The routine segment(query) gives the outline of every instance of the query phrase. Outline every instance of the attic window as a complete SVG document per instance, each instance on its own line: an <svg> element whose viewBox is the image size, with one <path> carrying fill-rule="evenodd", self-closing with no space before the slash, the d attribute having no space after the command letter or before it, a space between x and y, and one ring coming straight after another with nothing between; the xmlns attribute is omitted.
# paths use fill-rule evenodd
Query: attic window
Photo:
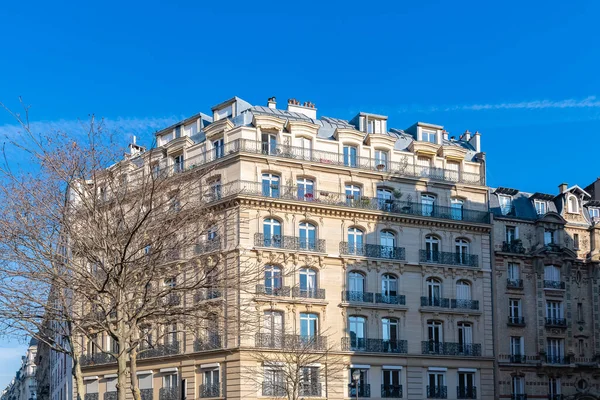
<svg viewBox="0 0 600 400"><path fill-rule="evenodd" d="M227 106L227 107L220 109L214 111L214 119L215 121L227 118L232 116L233 112L233 110L232 105Z"/></svg>
<svg viewBox="0 0 600 400"><path fill-rule="evenodd" d="M538 215L542 215L546 214L547 210L547 205L546 201L539 200L535 200L534 203L536 211Z"/></svg>
<svg viewBox="0 0 600 400"><path fill-rule="evenodd" d="M589 214L592 219L595 219L600 217L600 209L598 208L589 208Z"/></svg>
<svg viewBox="0 0 600 400"><path fill-rule="evenodd" d="M571 195L568 199L568 212L571 213L577 213L579 212L578 208L578 204L577 199L575 196Z"/></svg>
<svg viewBox="0 0 600 400"><path fill-rule="evenodd" d="M510 212L512 208L512 198L511 196L503 195L499 195L498 198L499 198L500 208L503 215L508 215Z"/></svg>
<svg viewBox="0 0 600 400"><path fill-rule="evenodd" d="M436 135L435 131L432 131L422 130L422 141L430 142L432 143L436 143Z"/></svg>

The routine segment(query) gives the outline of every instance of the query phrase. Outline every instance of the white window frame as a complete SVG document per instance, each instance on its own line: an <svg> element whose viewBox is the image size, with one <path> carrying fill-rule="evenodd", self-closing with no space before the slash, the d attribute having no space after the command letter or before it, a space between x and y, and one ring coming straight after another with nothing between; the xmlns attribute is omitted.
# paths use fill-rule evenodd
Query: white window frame
<svg viewBox="0 0 600 400"><path fill-rule="evenodd" d="M512 209L512 196L506 195L498 195L498 196L501 212L504 216L505 215L509 214Z"/></svg>

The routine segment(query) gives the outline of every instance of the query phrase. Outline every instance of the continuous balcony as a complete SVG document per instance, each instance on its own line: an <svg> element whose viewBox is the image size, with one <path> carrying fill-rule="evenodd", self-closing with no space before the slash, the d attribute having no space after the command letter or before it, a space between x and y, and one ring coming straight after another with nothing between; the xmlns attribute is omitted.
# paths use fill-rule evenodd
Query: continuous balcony
<svg viewBox="0 0 600 400"><path fill-rule="evenodd" d="M544 288L547 289L552 289L565 290L565 282L550 280L544 280Z"/></svg>
<svg viewBox="0 0 600 400"><path fill-rule="evenodd" d="M297 298L316 299L323 300L326 298L325 293L326 295L325 289L315 288L307 289L303 289L299 287L292 287L292 297Z"/></svg>
<svg viewBox="0 0 600 400"><path fill-rule="evenodd" d="M201 384L200 387L200 398L214 398L221 397L220 383L213 383L211 384Z"/></svg>
<svg viewBox="0 0 600 400"><path fill-rule="evenodd" d="M405 340L391 340L381 339L359 338L347 338L342 338L341 346L343 351L369 352L376 353L385 353L406 354L408 350L407 341Z"/></svg>
<svg viewBox="0 0 600 400"><path fill-rule="evenodd" d="M519 254L525 254L525 248L523 245L521 240L517 239L509 242L505 241L504 241L502 245L502 252L508 253Z"/></svg>
<svg viewBox="0 0 600 400"><path fill-rule="evenodd" d="M142 400L153 400L153 389L140 389L141 399Z"/></svg>
<svg viewBox="0 0 600 400"><path fill-rule="evenodd" d="M545 320L545 326L551 328L566 328L567 326L567 322L566 318L565 318L546 317Z"/></svg>
<svg viewBox="0 0 600 400"><path fill-rule="evenodd" d="M195 339L194 344L194 352L202 351L213 350L222 348L222 336L215 333L209 333L204 337L200 337Z"/></svg>
<svg viewBox="0 0 600 400"><path fill-rule="evenodd" d="M356 245L346 242L340 242L339 250L341 255L352 255L373 258L378 258L396 260L405 260L405 248L401 247L396 247L368 244Z"/></svg>
<svg viewBox="0 0 600 400"><path fill-rule="evenodd" d="M267 286L263 284L256 284L256 295L282 297L289 297L305 299L309 299L324 300L326 297L326 293L325 289L315 288L308 289L304 289L299 287L279 286L274 287L272 286Z"/></svg>
<svg viewBox="0 0 600 400"><path fill-rule="evenodd" d="M281 297L289 297L292 289L288 286L267 286L263 284L256 284L256 294L261 295Z"/></svg>
<svg viewBox="0 0 600 400"><path fill-rule="evenodd" d="M142 359L168 356L181 354L182 347L180 341L174 341L170 343L158 344L154 346L146 345L140 347L138 354L138 358Z"/></svg>
<svg viewBox="0 0 600 400"><path fill-rule="evenodd" d="M97 393L86 393L84 396L84 400L98 400L99 398L99 394Z"/></svg>
<svg viewBox="0 0 600 400"><path fill-rule="evenodd" d="M326 252L326 243L324 239L308 240L302 240L298 237L290 236L275 235L270 237L265 237L263 233L255 233L254 246L259 247L274 248L297 251L305 251L318 252L322 253Z"/></svg>
<svg viewBox="0 0 600 400"><path fill-rule="evenodd" d="M457 399L477 399L477 389L475 386L467 387L462 386L458 386L457 389Z"/></svg>
<svg viewBox="0 0 600 400"><path fill-rule="evenodd" d="M352 383L348 385L348 389L349 397L352 398L357 398L355 397L363 398L367 398L371 397L370 384L358 384L358 388L356 388L356 384Z"/></svg>
<svg viewBox="0 0 600 400"><path fill-rule="evenodd" d="M302 349L325 350L327 349L327 337L323 336L307 336L288 334L262 333L257 333L255 337L255 345L257 348L280 349L289 349L291 350L300 348Z"/></svg>
<svg viewBox="0 0 600 400"><path fill-rule="evenodd" d="M342 301L346 302L355 303L373 303L374 294L372 292L352 291L342 291Z"/></svg>
<svg viewBox="0 0 600 400"><path fill-rule="evenodd" d="M116 391L111 391L109 392L105 392L103 398L105 400L118 400L118 396Z"/></svg>
<svg viewBox="0 0 600 400"><path fill-rule="evenodd" d="M420 251L420 262L425 263L452 265L471 267L478 268L478 255L458 253L435 251L430 251L422 249Z"/></svg>
<svg viewBox="0 0 600 400"><path fill-rule="evenodd" d="M451 356L481 356L481 344L470 344L447 342L426 341L422 341L422 354L450 355Z"/></svg>
<svg viewBox="0 0 600 400"><path fill-rule="evenodd" d="M509 279L511 278L507 279L507 289L523 289L523 280L521 279Z"/></svg>
<svg viewBox="0 0 600 400"><path fill-rule="evenodd" d="M112 355L104 353L96 353L94 354L88 354L80 356L80 363L82 367L100 365L109 363L116 362L116 360Z"/></svg>
<svg viewBox="0 0 600 400"><path fill-rule="evenodd" d="M427 398L440 399L446 399L447 397L447 386L430 386L428 385L426 389L427 393Z"/></svg>
<svg viewBox="0 0 600 400"><path fill-rule="evenodd" d="M402 398L403 396L403 389L402 385L388 385L382 384L381 387L381 397L384 398Z"/></svg>
<svg viewBox="0 0 600 400"><path fill-rule="evenodd" d="M508 319L507 325L512 326L522 327L526 326L524 317L518 316L509 316Z"/></svg>
<svg viewBox="0 0 600 400"><path fill-rule="evenodd" d="M379 304L400 305L404 305L406 304L406 300L405 295L388 295L380 293L376 293L375 296L375 303Z"/></svg>
<svg viewBox="0 0 600 400"><path fill-rule="evenodd" d="M498 361L502 363L524 364L527 363L536 363L536 364L540 362L540 356L527 356L523 354L502 354L498 356Z"/></svg>
<svg viewBox="0 0 600 400"><path fill-rule="evenodd" d="M159 388L159 400L178 400L179 396L179 390L177 386L173 387Z"/></svg>
<svg viewBox="0 0 600 400"><path fill-rule="evenodd" d="M425 296L421 296L421 307L430 307L445 308L456 309L475 310L479 310L479 300L461 299L453 299L433 297Z"/></svg>
<svg viewBox="0 0 600 400"><path fill-rule="evenodd" d="M566 365L570 364L570 359L569 357L553 355L545 355L544 357L544 361L549 364Z"/></svg>

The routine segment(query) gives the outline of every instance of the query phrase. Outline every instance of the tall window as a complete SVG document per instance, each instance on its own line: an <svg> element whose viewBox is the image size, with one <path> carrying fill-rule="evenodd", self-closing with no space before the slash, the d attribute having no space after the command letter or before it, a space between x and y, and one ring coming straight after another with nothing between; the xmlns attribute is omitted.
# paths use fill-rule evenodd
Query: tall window
<svg viewBox="0 0 600 400"><path fill-rule="evenodd" d="M299 274L300 279L299 284L300 293L301 297L305 297L312 298L316 297L317 285L317 275L315 270L308 268L301 268Z"/></svg>
<svg viewBox="0 0 600 400"><path fill-rule="evenodd" d="M422 140L427 142L436 143L436 133L437 132L433 131L422 130Z"/></svg>
<svg viewBox="0 0 600 400"><path fill-rule="evenodd" d="M463 207L464 203L463 200L459 199L452 199L451 202L451 218L455 220L462 220L463 218Z"/></svg>
<svg viewBox="0 0 600 400"><path fill-rule="evenodd" d="M504 195L500 195L498 196L500 205L501 212L504 216L510 213L512 209L512 198L509 196Z"/></svg>
<svg viewBox="0 0 600 400"><path fill-rule="evenodd" d="M223 138L213 141L214 156L216 160L217 159L220 158L224 156L224 142Z"/></svg>
<svg viewBox="0 0 600 400"><path fill-rule="evenodd" d="M275 219L271 218L266 218L263 223L264 241L264 247L281 247L282 238L281 237L281 225L279 221Z"/></svg>
<svg viewBox="0 0 600 400"><path fill-rule="evenodd" d="M445 377L445 372L433 372L429 371L428 375L427 398L445 398L447 397Z"/></svg>
<svg viewBox="0 0 600 400"><path fill-rule="evenodd" d="M456 262L459 264L468 264L470 260L469 259L469 243L467 240L463 239L456 239L455 242L455 246Z"/></svg>
<svg viewBox="0 0 600 400"><path fill-rule="evenodd" d="M277 266L267 265L265 268L264 277L265 293L271 295L277 295L281 291L282 285L282 273L281 268Z"/></svg>
<svg viewBox="0 0 600 400"><path fill-rule="evenodd" d="M382 171L387 171L388 169L388 153L385 151L379 150L375 150L375 165L377 170Z"/></svg>
<svg viewBox="0 0 600 400"><path fill-rule="evenodd" d="M178 376L175 372L174 374L170 374L166 375L163 376L163 388L173 389L177 388L178 384Z"/></svg>
<svg viewBox="0 0 600 400"><path fill-rule="evenodd" d="M464 280L459 280L456 285L456 296L457 300L471 300L471 286L469 282Z"/></svg>
<svg viewBox="0 0 600 400"><path fill-rule="evenodd" d="M428 177L430 176L432 171L431 170L432 159L428 157L422 156L417 156L417 168L418 174L424 177Z"/></svg>
<svg viewBox="0 0 600 400"><path fill-rule="evenodd" d="M550 321L552 323L559 322L563 317L563 309L562 302L558 301L546 301L546 316Z"/></svg>
<svg viewBox="0 0 600 400"><path fill-rule="evenodd" d="M458 182L460 179L460 163L458 162L448 161L446 164L446 172L445 170L446 179L453 182Z"/></svg>
<svg viewBox="0 0 600 400"><path fill-rule="evenodd" d="M438 321L431 320L427 322L428 334L428 338L429 352L440 353L441 349L441 344L439 344L443 342L443 326L442 322Z"/></svg>
<svg viewBox="0 0 600 400"><path fill-rule="evenodd" d="M345 166L356 167L357 165L357 147L353 146L345 145L343 148L343 152L344 164Z"/></svg>
<svg viewBox="0 0 600 400"><path fill-rule="evenodd" d="M508 263L507 272L509 281L515 285L512 286L514 286L518 285L521 278L520 277L520 268L519 264L510 262L512 263Z"/></svg>
<svg viewBox="0 0 600 400"><path fill-rule="evenodd" d="M203 380L204 388L202 394L207 395L201 397L218 397L219 389L220 376L218 367L212 369L204 370L203 375Z"/></svg>
<svg viewBox="0 0 600 400"><path fill-rule="evenodd" d="M434 278L428 278L427 281L428 305L433 306L441 306L441 283L438 279Z"/></svg>
<svg viewBox="0 0 600 400"><path fill-rule="evenodd" d="M316 250L316 227L308 222L301 222L299 226L299 239L300 249L312 250L312 251Z"/></svg>
<svg viewBox="0 0 600 400"><path fill-rule="evenodd" d="M284 326L283 313L277 311L269 310L264 312L263 317L263 334L261 335L263 339L266 343L263 343L263 347L281 347L283 339Z"/></svg>
<svg viewBox="0 0 600 400"><path fill-rule="evenodd" d="M539 200L535 200L534 203L536 211L538 215L542 215L546 214L547 211L546 210L547 203L544 201Z"/></svg>
<svg viewBox="0 0 600 400"><path fill-rule="evenodd" d="M382 397L391 398L400 398L400 370L394 369L382 369L383 380L382 393Z"/></svg>
<svg viewBox="0 0 600 400"><path fill-rule="evenodd" d="M366 318L359 316L349 316L349 323L350 345L352 350L363 349L365 348L366 328Z"/></svg>
<svg viewBox="0 0 600 400"><path fill-rule="evenodd" d="M318 333L318 318L317 314L309 313L300 313L300 334L303 339L312 339L316 337Z"/></svg>
<svg viewBox="0 0 600 400"><path fill-rule="evenodd" d="M266 197L270 197L277 198L280 196L280 177L277 175L269 173L264 173L266 174L262 174L262 195Z"/></svg>
<svg viewBox="0 0 600 400"><path fill-rule="evenodd" d="M280 366L266 365L268 366L264 366L263 373L263 386L262 395L272 397L281 397L285 396L286 390L286 385L284 376L284 372Z"/></svg>
<svg viewBox="0 0 600 400"><path fill-rule="evenodd" d="M573 249L578 250L579 250L579 234L575 233L573 235Z"/></svg>
<svg viewBox="0 0 600 400"><path fill-rule="evenodd" d="M384 351L392 352L397 351L398 347L399 333L399 326L398 319L392 318L382 318L382 331L383 347Z"/></svg>
<svg viewBox="0 0 600 400"><path fill-rule="evenodd" d="M183 154L180 154L180 155L173 157L174 171L175 173L182 172L184 169L184 158Z"/></svg>
<svg viewBox="0 0 600 400"><path fill-rule="evenodd" d="M560 268L556 266L550 265L548 265L544 267L544 280L548 282L549 283L553 283L560 282L561 280L560 272Z"/></svg>
<svg viewBox="0 0 600 400"><path fill-rule="evenodd" d="M385 211L392 211L393 209L393 198L392 191L389 190L384 188L378 188L377 191L377 196L378 206L380 210Z"/></svg>
<svg viewBox="0 0 600 400"><path fill-rule="evenodd" d="M521 308L521 300L519 299L509 299L509 322L516 324L519 324L523 322Z"/></svg>
<svg viewBox="0 0 600 400"><path fill-rule="evenodd" d="M385 258L395 258L396 242L396 238L394 233L385 229L384 231L381 231L380 238L380 243L381 247L380 252L380 257Z"/></svg>
<svg viewBox="0 0 600 400"><path fill-rule="evenodd" d="M571 195L568 199L568 212L573 213L577 213L579 212L578 207L578 202L576 197Z"/></svg>
<svg viewBox="0 0 600 400"><path fill-rule="evenodd" d="M352 383L350 386L349 397L353 398L360 397L367 397L366 386L368 383L368 369L361 369L351 368L349 372L350 372L350 380ZM354 385L353 378L355 371L359 371L360 375L358 381L356 382L356 386Z"/></svg>
<svg viewBox="0 0 600 400"><path fill-rule="evenodd" d="M363 231L356 227L352 227L348 229L348 252L351 254L362 254L363 250Z"/></svg>
<svg viewBox="0 0 600 400"><path fill-rule="evenodd" d="M422 211L422 215L425 216L433 216L435 203L435 197L431 195L425 195L425 194L421 196Z"/></svg>
<svg viewBox="0 0 600 400"><path fill-rule="evenodd" d="M506 241L507 243L511 243L516 239L518 238L517 234L517 230L516 227L512 226L506 226Z"/></svg>
<svg viewBox="0 0 600 400"><path fill-rule="evenodd" d="M511 361L515 362L520 362L520 360L517 361L517 357L525 356L524 355L524 338L521 336L511 336L510 339L510 346L511 356L513 356L513 359Z"/></svg>
<svg viewBox="0 0 600 400"><path fill-rule="evenodd" d="M458 398L465 398L469 399L476 398L475 387L475 374L472 372L458 372Z"/></svg>
<svg viewBox="0 0 600 400"><path fill-rule="evenodd" d="M425 238L425 243L426 261L431 262L440 262L440 255L439 251L440 243L439 239L435 236L431 235L427 235Z"/></svg>
<svg viewBox="0 0 600 400"><path fill-rule="evenodd" d="M550 377L548 381L548 391L549 399L553 400L559 398L559 397L561 393L561 385L560 378Z"/></svg>
<svg viewBox="0 0 600 400"><path fill-rule="evenodd" d="M547 341L547 353L546 351L547 362L552 363L558 364L562 364L564 359L564 340L555 338L548 338Z"/></svg>
<svg viewBox="0 0 600 400"><path fill-rule="evenodd" d="M364 275L360 273L355 271L351 271L348 276L349 281L348 283L348 287L350 292L363 293L365 289L365 279Z"/></svg>
<svg viewBox="0 0 600 400"><path fill-rule="evenodd" d="M313 199L314 195L314 181L306 178L297 178L297 194L298 200L305 200L309 201Z"/></svg>
<svg viewBox="0 0 600 400"><path fill-rule="evenodd" d="M210 182L209 197L212 197L213 200L217 200L221 199L222 194L221 185L221 179L219 178L215 178L217 179L214 179Z"/></svg>
<svg viewBox="0 0 600 400"><path fill-rule="evenodd" d="M520 376L513 376L512 379L512 394L516 399L516 396L519 396L525 394L524 388L525 386L524 378Z"/></svg>
<svg viewBox="0 0 600 400"><path fill-rule="evenodd" d="M382 296L387 297L392 297L397 296L398 288L398 282L397 278L393 275L389 274L384 274L382 277L382 283L381 292Z"/></svg>
<svg viewBox="0 0 600 400"><path fill-rule="evenodd" d="M277 154L277 136L274 134L269 134L263 133L261 136L261 143L262 153L264 154L273 155Z"/></svg>
<svg viewBox="0 0 600 400"><path fill-rule="evenodd" d="M546 229L544 232L544 244L547 245L551 245L555 243L555 232L554 230Z"/></svg>
<svg viewBox="0 0 600 400"><path fill-rule="evenodd" d="M307 138L299 137L294 139L294 145L298 148L298 152L301 157L302 160L312 160L312 144L311 139Z"/></svg>
<svg viewBox="0 0 600 400"><path fill-rule="evenodd" d="M361 189L360 187L356 185L349 184L345 186L346 202L347 205L351 205L361 200Z"/></svg>
<svg viewBox="0 0 600 400"><path fill-rule="evenodd" d="M170 323L172 324L168 324L166 328L166 332L165 343L170 346L176 346L177 344L177 324L175 323Z"/></svg>
<svg viewBox="0 0 600 400"><path fill-rule="evenodd" d="M473 354L473 332L472 323L460 322L458 324L458 335L459 351L466 354Z"/></svg>

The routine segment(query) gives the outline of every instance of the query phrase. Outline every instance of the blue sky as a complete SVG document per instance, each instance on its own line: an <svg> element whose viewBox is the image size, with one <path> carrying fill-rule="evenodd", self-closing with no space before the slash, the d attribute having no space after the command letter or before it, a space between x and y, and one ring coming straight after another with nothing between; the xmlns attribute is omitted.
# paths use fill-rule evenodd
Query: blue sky
<svg viewBox="0 0 600 400"><path fill-rule="evenodd" d="M254 104L266 104L267 97L276 96L282 102L291 97L316 103L319 114L351 119L359 110L389 115L390 126L404 128L419 120L440 124L456 137L467 129L482 132L482 146L488 157L488 184L555 193L559 183L586 185L600 175L593 152L600 128L599 35L596 16L600 15L600 2L519 1L491 2L472 1L318 2L170 2L162 1L44 2L35 0L27 2L4 2L0 16L0 101L16 109L19 95L31 106L30 112L37 129L52 128L70 129L91 113L104 118L125 137L132 132L149 139L149 133L179 118L204 110L236 94ZM15 347L14 342L0 341L0 388L19 365L19 357L2 347ZM12 134L14 122L7 114L0 112L0 134Z"/></svg>

